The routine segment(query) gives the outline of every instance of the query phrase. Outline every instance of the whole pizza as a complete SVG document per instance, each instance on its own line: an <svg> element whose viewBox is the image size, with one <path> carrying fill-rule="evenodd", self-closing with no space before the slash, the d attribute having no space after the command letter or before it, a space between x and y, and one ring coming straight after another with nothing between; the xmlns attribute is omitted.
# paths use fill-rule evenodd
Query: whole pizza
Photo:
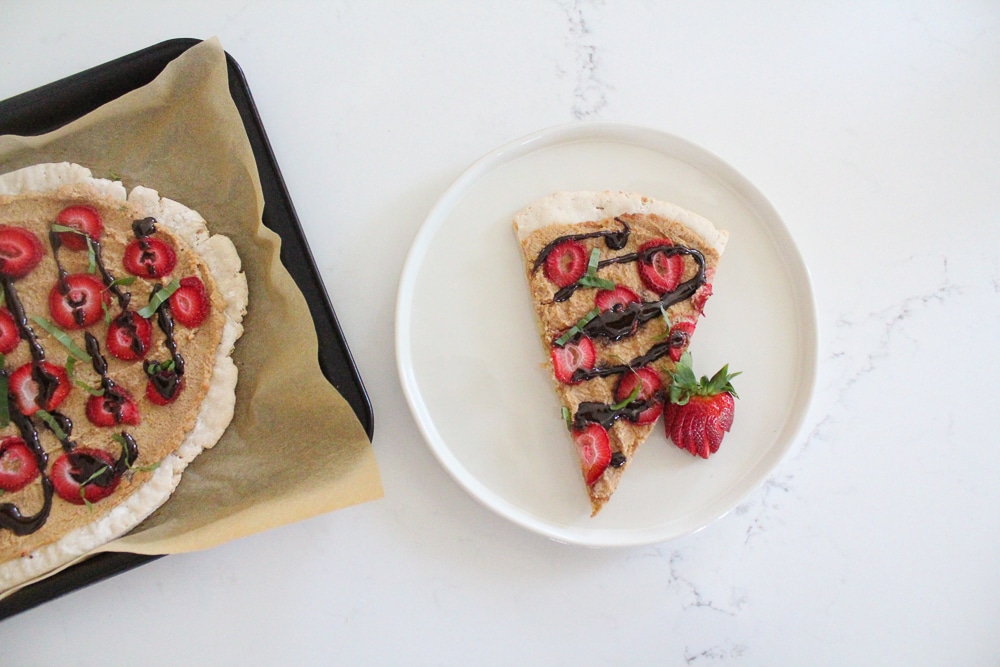
<svg viewBox="0 0 1000 667"><path fill-rule="evenodd" d="M0 592L74 560L133 528L170 497L188 463L219 440L234 414L237 369L231 358L247 306L247 286L237 251L228 237L211 234L200 214L145 187L127 191L119 181L96 178L80 165L63 163L36 165L0 176L0 535Z"/></svg>

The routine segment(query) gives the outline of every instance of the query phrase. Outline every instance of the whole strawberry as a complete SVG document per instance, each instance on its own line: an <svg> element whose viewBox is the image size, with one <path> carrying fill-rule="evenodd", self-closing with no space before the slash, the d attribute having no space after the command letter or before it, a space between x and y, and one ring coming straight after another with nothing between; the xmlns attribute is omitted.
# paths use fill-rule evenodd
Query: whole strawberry
<svg viewBox="0 0 1000 667"><path fill-rule="evenodd" d="M724 436L732 427L735 406L734 398L738 398L730 380L740 373L728 373L728 363L710 379L705 376L698 380L693 372L690 353L684 353L671 374L672 382L669 388L669 395L664 407L664 418L666 434L679 448L706 459L718 450Z"/></svg>

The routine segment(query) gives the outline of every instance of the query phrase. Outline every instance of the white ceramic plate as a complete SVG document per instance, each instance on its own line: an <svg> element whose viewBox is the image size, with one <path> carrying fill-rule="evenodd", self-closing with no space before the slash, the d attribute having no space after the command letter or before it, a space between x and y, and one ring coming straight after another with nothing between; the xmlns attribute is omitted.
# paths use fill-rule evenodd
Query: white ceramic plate
<svg viewBox="0 0 1000 667"><path fill-rule="evenodd" d="M799 432L814 388L817 347L815 308L808 273L790 235L775 210L751 183L714 155L682 139L658 131L619 124L581 123L547 129L511 143L478 160L446 191L424 222L407 257L399 287L396 317L397 362L404 392L429 447L456 481L482 503L517 524L562 542L593 546L634 545L660 542L696 531L728 512L772 472ZM557 190L603 190L633 191L675 203L707 217L732 234L714 280L714 292L690 348L698 375L714 373L724 362L743 373L734 383L739 393L734 426L718 453L708 460L697 459L668 442L660 423L632 461L614 497L598 516L592 519L574 446L568 436L543 363L548 358L537 334L520 252L510 224L517 210Z"/></svg>

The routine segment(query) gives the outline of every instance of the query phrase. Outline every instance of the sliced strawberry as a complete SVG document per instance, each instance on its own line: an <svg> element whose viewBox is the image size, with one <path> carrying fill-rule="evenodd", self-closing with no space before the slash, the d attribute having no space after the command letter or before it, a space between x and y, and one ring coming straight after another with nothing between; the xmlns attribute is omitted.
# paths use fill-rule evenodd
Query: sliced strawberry
<svg viewBox="0 0 1000 667"><path fill-rule="evenodd" d="M607 311L616 309L620 310L632 303L640 302L639 296L632 290L625 286L617 285L613 290L598 290L595 295L595 305L602 311Z"/></svg>
<svg viewBox="0 0 1000 667"><path fill-rule="evenodd" d="M174 249L161 239L149 237L132 240L126 247L123 258L123 264L128 272L139 277L148 278L155 278L169 275L176 265L176 255Z"/></svg>
<svg viewBox="0 0 1000 667"><path fill-rule="evenodd" d="M707 458L718 450L725 434L732 428L735 403L732 394L722 393L711 397L705 396L692 396L684 406L669 402L664 409L664 416L667 435L677 446L703 458Z"/></svg>
<svg viewBox="0 0 1000 667"><path fill-rule="evenodd" d="M38 237L32 232L24 228L14 226L0 225L0 275L10 278L16 279L24 277L34 269L42 259L44 252L44 248Z"/></svg>
<svg viewBox="0 0 1000 667"><path fill-rule="evenodd" d="M189 328L195 328L204 322L209 312L209 301L205 286L200 278L192 276L180 280L180 286L169 298L170 309L176 321Z"/></svg>
<svg viewBox="0 0 1000 667"><path fill-rule="evenodd" d="M573 438L576 443L581 464L582 473L588 486L593 485L605 471L611 461L612 455L609 436L605 428L598 424L592 423L583 428L573 430Z"/></svg>
<svg viewBox="0 0 1000 667"><path fill-rule="evenodd" d="M733 423L736 394L730 380L739 373L729 374L726 365L710 379L705 377L698 381L690 365L690 354L685 354L671 375L670 400L665 404L663 412L666 433L676 446L702 458L707 458L718 450L725 434L730 431Z"/></svg>
<svg viewBox="0 0 1000 667"><path fill-rule="evenodd" d="M668 238L649 240L639 248L638 270L645 285L650 289L660 294L664 294L672 291L677 288L683 275L685 266L683 256L679 254L671 255L654 249L659 248L670 248L673 244Z"/></svg>
<svg viewBox="0 0 1000 667"><path fill-rule="evenodd" d="M102 320L105 306L110 305L111 299L102 282L95 276L88 274L73 274L57 282L50 292L49 299L49 308L53 319L57 325L65 329L80 329L88 327Z"/></svg>
<svg viewBox="0 0 1000 667"><path fill-rule="evenodd" d="M60 456L52 466L51 477L56 494L65 501L78 505L96 502L111 495L120 483L120 475L115 474L115 460L111 454L99 449L81 447Z"/></svg>
<svg viewBox="0 0 1000 667"><path fill-rule="evenodd" d="M100 214L92 207L83 205L69 206L62 210L57 217L57 223L63 226L70 227L88 236L94 241L99 241L103 230L103 224ZM60 232L59 237L62 245L68 249L78 251L87 250L87 241L83 235L70 232Z"/></svg>
<svg viewBox="0 0 1000 667"><path fill-rule="evenodd" d="M93 424L100 427L112 427L120 424L137 425L141 422L137 404L129 392L122 388L116 387L110 391L106 390L102 396L92 396L87 400L86 415Z"/></svg>
<svg viewBox="0 0 1000 667"><path fill-rule="evenodd" d="M21 437L11 436L0 441L0 489L7 492L15 492L23 488L33 481L39 474L39 468L35 456Z"/></svg>
<svg viewBox="0 0 1000 667"><path fill-rule="evenodd" d="M672 324L668 336L670 344L669 356L673 361L678 362L688 347L696 325L695 321L689 320L680 320Z"/></svg>
<svg viewBox="0 0 1000 667"><path fill-rule="evenodd" d="M662 410L661 400L657 396L662 386L662 382L659 375L654 369L647 367L641 367L631 372L625 373L619 381L615 389L615 400L619 403L626 401L641 382L641 387L634 401L646 401L650 403L649 407L640 412L633 421L640 425L646 425L654 423L659 417Z"/></svg>
<svg viewBox="0 0 1000 667"><path fill-rule="evenodd" d="M42 362L36 370L33 363L29 362L17 368L11 375L9 379L9 391L14 400L17 408L22 414L30 416L40 409L51 411L57 408L70 392L70 383L65 368L48 362ZM39 404L39 384L38 377L42 378L42 384L48 388L48 399Z"/></svg>
<svg viewBox="0 0 1000 667"><path fill-rule="evenodd" d="M150 349L152 328L150 322L133 311L127 310L111 321L106 338L106 346L109 352L117 358L126 361L133 361L143 358Z"/></svg>
<svg viewBox="0 0 1000 667"><path fill-rule="evenodd" d="M691 304L700 314L704 314L704 308L709 298L712 294L712 287L711 283L706 283L699 287L698 289L691 298Z"/></svg>
<svg viewBox="0 0 1000 667"><path fill-rule="evenodd" d="M582 336L575 342L569 342L562 346L554 345L551 350L551 355L555 377L564 384L576 384L580 381L573 381L574 371L581 369L592 370L596 361L596 349L592 340L586 336Z"/></svg>
<svg viewBox="0 0 1000 667"><path fill-rule="evenodd" d="M585 247L581 242L568 240L555 246L546 258L544 266L544 273L548 279L560 287L566 287L578 281L586 272L589 258Z"/></svg>
<svg viewBox="0 0 1000 667"><path fill-rule="evenodd" d="M149 377L145 392L147 399L154 404L162 406L170 404L177 399L184 387L183 377L172 370L157 369L152 372L147 367L147 373Z"/></svg>
<svg viewBox="0 0 1000 667"><path fill-rule="evenodd" d="M12 315L8 309L2 308L0 311L0 354L8 354L14 350L20 341L20 332Z"/></svg>

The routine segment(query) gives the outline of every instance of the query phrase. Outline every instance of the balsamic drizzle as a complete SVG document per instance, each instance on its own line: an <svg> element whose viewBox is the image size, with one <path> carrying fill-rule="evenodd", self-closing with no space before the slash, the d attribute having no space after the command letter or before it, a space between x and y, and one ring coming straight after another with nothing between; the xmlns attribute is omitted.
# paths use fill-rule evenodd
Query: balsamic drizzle
<svg viewBox="0 0 1000 667"><path fill-rule="evenodd" d="M126 399L114 382L107 374L107 361L101 352L99 342L89 331L84 333L86 351L90 355L93 369L101 377L101 387L104 392L102 398L106 406L110 406L116 419L116 423L120 423L122 419L122 410Z"/></svg>
<svg viewBox="0 0 1000 667"><path fill-rule="evenodd" d="M615 217L615 221L623 225L623 229L615 231L599 231L590 233L561 236L552 241L543 248L536 259L532 269L533 274L543 264L555 247L567 241L575 241L603 237L606 245L609 249L620 250L626 246L630 233L630 227L627 222L619 217Z"/></svg>

